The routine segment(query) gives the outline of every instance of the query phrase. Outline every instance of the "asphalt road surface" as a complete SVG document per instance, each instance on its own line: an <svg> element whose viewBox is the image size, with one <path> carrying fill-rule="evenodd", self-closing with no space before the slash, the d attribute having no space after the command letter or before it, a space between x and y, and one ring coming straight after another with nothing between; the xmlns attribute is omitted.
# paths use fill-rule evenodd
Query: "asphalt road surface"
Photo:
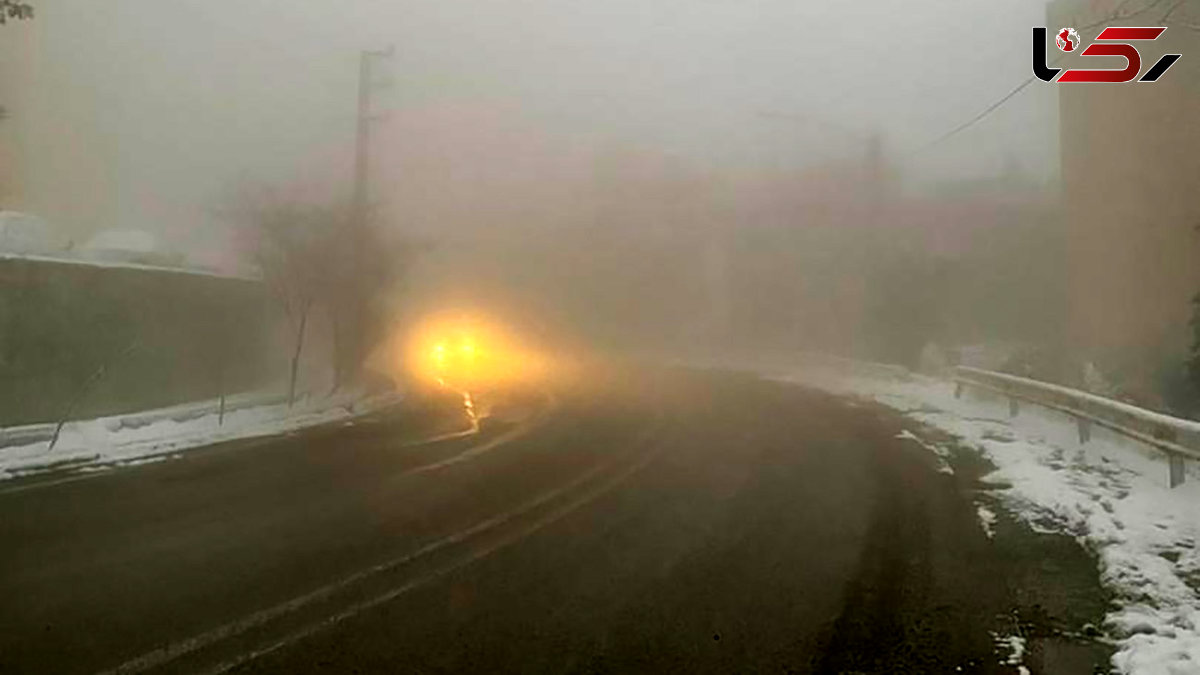
<svg viewBox="0 0 1200 675"><path fill-rule="evenodd" d="M265 441L230 443L175 459L73 479L0 484L0 673L586 673L671 672L866 673L1015 672L995 636L1022 633L1032 640L1026 663L1034 673L1088 673L1105 655L1092 646L1073 650L1058 636L1104 609L1090 560L1064 542L1023 533L1014 524L991 541L977 522L968 472L939 473L932 455L896 434L913 425L879 409L799 388L729 374L614 370L607 375L506 404L474 434L454 434L464 417L445 402L385 412L352 426L327 428Z"/></svg>

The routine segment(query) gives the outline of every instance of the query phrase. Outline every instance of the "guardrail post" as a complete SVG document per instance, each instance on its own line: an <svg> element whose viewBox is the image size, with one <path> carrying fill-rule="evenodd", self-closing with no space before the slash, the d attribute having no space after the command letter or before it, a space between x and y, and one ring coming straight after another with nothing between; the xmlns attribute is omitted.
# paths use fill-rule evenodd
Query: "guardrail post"
<svg viewBox="0 0 1200 675"><path fill-rule="evenodd" d="M1091 441L1093 426L1097 424L1136 441L1147 444L1168 456L1170 488L1176 488L1186 481L1186 459L1200 459L1200 432L1192 422L1156 413L1084 392L1016 376L961 366L957 366L954 377L956 398L969 386L978 387L1009 400L1009 419L1018 417L1020 400L1068 415L1076 420L1080 446Z"/></svg>
<svg viewBox="0 0 1200 675"><path fill-rule="evenodd" d="M1169 468L1169 484L1172 489L1184 483L1185 477L1185 470L1184 457L1174 453L1168 454Z"/></svg>

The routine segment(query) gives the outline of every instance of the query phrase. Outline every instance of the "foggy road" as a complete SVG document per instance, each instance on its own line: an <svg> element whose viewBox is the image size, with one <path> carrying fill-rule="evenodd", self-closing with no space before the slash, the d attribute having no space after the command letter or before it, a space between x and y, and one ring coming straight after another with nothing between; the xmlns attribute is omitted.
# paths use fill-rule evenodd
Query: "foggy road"
<svg viewBox="0 0 1200 675"><path fill-rule="evenodd" d="M646 373L562 389L487 422L478 435L447 435L463 422L453 411L395 410L360 423L213 450L61 484L14 484L0 489L0 673L177 672L958 672L1017 672L999 663L991 633L1015 605L1005 582L1013 561L998 555L976 521L970 497L916 445L895 437L904 425L888 413L803 389L729 374Z"/></svg>

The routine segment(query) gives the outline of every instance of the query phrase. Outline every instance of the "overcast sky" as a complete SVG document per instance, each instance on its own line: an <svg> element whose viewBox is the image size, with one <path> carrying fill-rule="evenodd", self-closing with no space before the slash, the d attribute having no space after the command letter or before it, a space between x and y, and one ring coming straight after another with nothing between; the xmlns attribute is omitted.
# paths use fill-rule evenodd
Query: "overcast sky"
<svg viewBox="0 0 1200 675"><path fill-rule="evenodd" d="M711 167L791 166L859 152L866 135L880 131L890 155L923 180L993 174L1012 156L1039 179L1056 172L1053 86L1036 84L972 129L914 158L910 153L984 108L1029 76L1029 27L1045 23L1042 0L858 0L603 0L239 0L112 0L41 0L34 23L0 28L5 67L4 94L17 117L12 124L27 162L26 197L32 204L85 231L101 225L162 229L161 222L198 219L225 186L244 176L292 181L348 175L353 137L358 50L396 45L390 88L379 92L379 108L402 120L465 110L482 125L492 116L556 138L605 138L674 155L688 163ZM403 153L404 139L393 132L385 153Z"/></svg>

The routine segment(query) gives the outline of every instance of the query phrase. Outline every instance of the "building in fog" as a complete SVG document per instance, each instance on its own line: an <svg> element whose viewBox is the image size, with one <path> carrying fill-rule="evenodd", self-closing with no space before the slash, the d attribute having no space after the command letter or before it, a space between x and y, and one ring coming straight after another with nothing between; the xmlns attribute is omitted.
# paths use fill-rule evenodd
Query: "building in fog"
<svg viewBox="0 0 1200 675"><path fill-rule="evenodd" d="M9 22L0 30L0 105L6 110L6 119L0 122L0 209L37 214L72 240L81 241L103 229L120 226L117 213L122 137L103 131L108 120L129 116L115 99L108 80L84 77L74 68L78 58L78 43L72 39L49 39L56 29L51 11L39 5L37 20Z"/></svg>
<svg viewBox="0 0 1200 675"><path fill-rule="evenodd" d="M15 117L19 98L17 93L20 71L17 65L28 41L8 38L0 41L0 211L13 209L21 205L21 176L18 170L19 166L17 148L18 130L15 123L21 117Z"/></svg>
<svg viewBox="0 0 1200 675"><path fill-rule="evenodd" d="M1164 53L1178 53L1184 56L1155 84L1052 84L1058 91L1064 216L1067 220L1070 306L1069 339L1076 350L1129 381L1147 385L1180 360L1188 346L1191 300L1200 288L1200 122L1200 32L1188 26L1200 25L1200 0L1186 0L1179 5L1150 3L1144 12L1111 22L1119 25L1169 26L1164 35L1155 43L1139 43L1145 71ZM1077 26L1086 45L1116 11L1130 12L1128 5L1117 0L1057 0L1048 7L1050 30ZM1062 67L1120 68L1119 59L1095 58L1086 66L1075 55L1057 64ZM1051 46L1051 59L1059 53Z"/></svg>

